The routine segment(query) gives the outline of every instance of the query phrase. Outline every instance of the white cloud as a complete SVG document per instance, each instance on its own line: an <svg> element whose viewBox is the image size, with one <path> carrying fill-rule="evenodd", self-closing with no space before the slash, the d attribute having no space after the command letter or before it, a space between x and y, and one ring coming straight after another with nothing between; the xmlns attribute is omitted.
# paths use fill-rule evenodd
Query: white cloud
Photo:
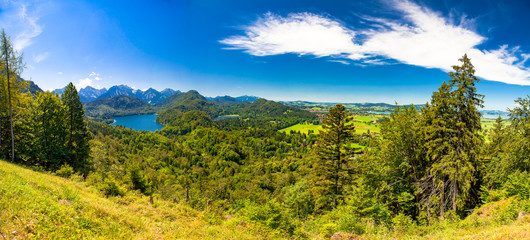
<svg viewBox="0 0 530 240"><path fill-rule="evenodd" d="M407 64L450 71L452 65L460 64L456 61L465 54L469 56L476 69L476 75L487 80L503 82L510 84L530 85L530 69L524 65L529 58L530 54L523 53L516 47L501 46L497 49L491 50L481 50L476 47L488 39L465 27L475 24L473 20L460 19L458 25L431 10L408 1L396 1L393 6L402 13L404 18L400 21L370 17L364 17L365 21L371 22L371 28L354 31L338 21L325 16L308 13L289 14L286 18L269 13L250 26L245 27L245 36L232 36L219 42L231 46L227 49L241 49L252 55L262 56L292 53L302 55L312 55L318 57L328 57L342 61L348 59L354 61L358 65L377 65L386 64L390 61L396 61Z"/></svg>
<svg viewBox="0 0 530 240"><path fill-rule="evenodd" d="M79 79L79 83L75 85L77 89L81 89L86 87L89 86L93 87L97 89L101 89L102 88L101 86L94 83L94 81L99 81L103 79L100 77L100 74L93 72L91 72L88 77L87 77L83 79Z"/></svg>
<svg viewBox="0 0 530 240"><path fill-rule="evenodd" d="M30 2L24 3L20 1L0 1L0 9L2 9L2 14L0 14L0 24L12 38L12 43L15 50L20 51L34 43L34 38L38 37L43 31L43 26L38 23L40 7L34 2Z"/></svg>
<svg viewBox="0 0 530 240"><path fill-rule="evenodd" d="M309 13L291 14L285 18L269 13L260 19L253 25L245 28L246 32L246 36L234 36L220 41L221 43L232 46L230 49L243 49L251 55L262 56L290 53L296 53L301 55L310 54L318 57L329 56L339 56L348 53L358 52L355 47L359 47L352 42L355 35L354 32L346 28L336 21L317 15Z"/></svg>
<svg viewBox="0 0 530 240"><path fill-rule="evenodd" d="M64 73L62 72L57 72L58 75L62 75Z"/></svg>
<svg viewBox="0 0 530 240"><path fill-rule="evenodd" d="M18 29L21 31L17 32L13 41L13 45L16 50L19 51L27 47L33 43L33 39L38 36L42 33L42 26L36 22L40 19L34 12L28 13L27 6L25 5L18 6L19 11L18 12L16 21L20 24L21 28Z"/></svg>
<svg viewBox="0 0 530 240"><path fill-rule="evenodd" d="M33 57L33 60L37 63L41 63L39 62L43 61L48 58L49 54L50 53L46 52Z"/></svg>
<svg viewBox="0 0 530 240"><path fill-rule="evenodd" d="M83 78L85 79L80 79L78 84L76 86L77 89L81 89L86 87L88 86L92 86L93 84L93 80L89 78Z"/></svg>
<svg viewBox="0 0 530 240"><path fill-rule="evenodd" d="M335 62L340 63L345 65L349 65L350 63L350 62L343 60L328 60L331 62Z"/></svg>

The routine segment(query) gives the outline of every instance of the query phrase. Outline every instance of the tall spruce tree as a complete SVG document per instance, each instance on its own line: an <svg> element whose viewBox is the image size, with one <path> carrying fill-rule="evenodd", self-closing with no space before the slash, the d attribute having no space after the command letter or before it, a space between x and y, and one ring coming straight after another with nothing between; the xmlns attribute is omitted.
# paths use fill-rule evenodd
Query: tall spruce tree
<svg viewBox="0 0 530 240"><path fill-rule="evenodd" d="M483 96L476 93L475 83L480 80L474 76L475 70L468 57L465 55L458 61L462 62L462 66L453 66L454 71L449 73L450 81L443 83L438 92L433 93L431 104L426 106L422 112L425 143L425 149L430 167L422 181L422 187L424 194L423 199L429 214L432 206L437 202L439 213L443 219L445 210L450 209L456 212L459 206L463 206L472 192L472 185L476 184L477 169L479 164L479 150L484 138L479 134L481 130L479 107L482 107Z"/></svg>
<svg viewBox="0 0 530 240"><path fill-rule="evenodd" d="M353 119L352 113L341 104L337 104L335 107L330 109L323 123L322 128L316 149L318 158L314 167L316 176L313 180L314 184L314 189L319 196L317 198L317 208L324 208L329 206L329 200L332 200L332 207L336 208L338 201L342 198L344 185L348 183L353 169L351 160L352 160L355 149L351 147L354 139L355 127L351 123Z"/></svg>
<svg viewBox="0 0 530 240"><path fill-rule="evenodd" d="M75 170L79 171L83 170L84 174L86 175L87 162L89 158L90 148L89 143L90 137L90 133L87 128L87 124L84 120L84 109L80 99L80 97L75 87L72 83L69 83L61 97L62 102L65 108L64 114L67 133L68 162Z"/></svg>

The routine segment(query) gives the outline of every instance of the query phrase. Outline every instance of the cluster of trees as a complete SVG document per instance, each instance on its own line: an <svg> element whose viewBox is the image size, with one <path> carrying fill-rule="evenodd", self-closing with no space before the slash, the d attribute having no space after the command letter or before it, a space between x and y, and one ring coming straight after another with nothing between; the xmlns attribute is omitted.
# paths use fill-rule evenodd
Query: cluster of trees
<svg viewBox="0 0 530 240"><path fill-rule="evenodd" d="M478 109L482 104L482 95L476 93L475 83L479 81L474 75L474 69L468 57L464 56L461 60L462 65L453 67L454 71L449 74L450 80L442 84L438 91L434 92L431 101L422 108L420 113L414 106L404 107L398 106L386 121L382 121L380 144L361 158L362 175L357 176L367 182L369 192L391 212L392 216L403 215L420 222L431 222L446 218L464 217L481 204L506 197L526 194L530 186L521 183L530 180L528 160L528 135L525 135L525 128L528 124L529 99L519 99L515 102L520 106L510 110L511 122L508 126L499 118L493 129L488 135L489 141L485 140L482 131Z"/></svg>
<svg viewBox="0 0 530 240"><path fill-rule="evenodd" d="M309 227L328 227L334 230L362 233L364 220L383 225L405 220L427 223L440 219L467 215L466 211L486 202L515 195L530 198L530 150L530 99L517 99L519 106L511 110L511 122L505 125L500 118L486 140L481 133L479 108L483 97L476 92L475 84L479 81L467 56L460 59L462 65L453 67L449 80L433 93L431 101L418 111L416 107L397 107L388 118L381 122L381 137L362 139L356 134L351 112L339 104L329 110L320 133L284 133L277 130L299 122L316 120L316 114L261 99L253 103L215 105L194 91L175 95L168 99L174 104L159 115L157 120L168 125L163 130L155 132L141 132L91 121L84 121L84 110L75 87L70 82L62 96L48 92L32 95L23 91L24 83L16 81L22 67L20 58L12 49L7 37L2 33L0 93L0 155L24 164L41 166L49 170L57 170L65 163L86 176L86 180L108 196L119 196L131 191L183 203L209 211L212 219L222 219L226 210L244 216L248 219L284 233L305 236L301 226L307 221ZM211 119L222 114L238 114L239 118L216 120ZM364 151L354 148L354 143L366 146Z"/></svg>
<svg viewBox="0 0 530 240"><path fill-rule="evenodd" d="M90 134L84 120L84 110L75 87L70 83L61 97L49 92L40 93L35 96L30 94L27 90L27 82L20 81L19 76L23 68L22 58L13 48L7 35L2 30L1 37L1 43L0 100L0 155L12 161L32 165L38 165L51 170L57 169L63 164L68 164L76 170L86 173L90 150L89 144Z"/></svg>

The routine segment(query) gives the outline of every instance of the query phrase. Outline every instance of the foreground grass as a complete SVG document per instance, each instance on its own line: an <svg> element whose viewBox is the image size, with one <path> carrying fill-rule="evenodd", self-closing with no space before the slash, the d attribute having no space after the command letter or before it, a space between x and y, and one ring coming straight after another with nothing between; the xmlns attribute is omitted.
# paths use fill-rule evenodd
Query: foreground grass
<svg viewBox="0 0 530 240"><path fill-rule="evenodd" d="M154 204L150 204L148 197L132 194L118 198L105 198L101 193L94 189L86 186L84 182L78 182L34 171L0 160L0 231L1 239L55 239L59 238L78 239L245 239L276 238L270 233L261 231L250 224L243 223L235 217L229 220L222 219L214 223L209 223L209 219L201 212L194 210L189 207L155 199Z"/></svg>
<svg viewBox="0 0 530 240"><path fill-rule="evenodd" d="M148 203L150 198L132 193L124 197L106 198L99 192L80 181L75 181L37 172L0 160L0 239L215 239L272 239L285 237L269 229L263 228L251 223L244 223L237 217L232 216L214 217L206 211L201 212L186 206L156 199L153 204ZM488 204L478 209L466 219L454 222L443 222L428 226L407 225L379 228L361 235L348 235L357 239L530 239L530 214L516 221L517 213L522 210L529 211L530 205L518 202L512 198ZM315 239L328 239L335 231L325 234L324 227L312 221L304 223L307 232L305 236ZM334 224L334 219L329 220Z"/></svg>

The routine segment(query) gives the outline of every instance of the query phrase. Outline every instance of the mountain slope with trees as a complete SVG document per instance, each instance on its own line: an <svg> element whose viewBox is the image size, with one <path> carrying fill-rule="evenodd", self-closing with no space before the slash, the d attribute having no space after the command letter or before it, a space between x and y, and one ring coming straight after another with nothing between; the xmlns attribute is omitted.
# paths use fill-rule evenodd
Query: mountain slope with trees
<svg viewBox="0 0 530 240"><path fill-rule="evenodd" d="M174 94L163 105L151 106L137 98L126 96L99 99L97 104L81 106L79 93L71 83L62 94L43 92L33 96L24 91L25 83L16 81L21 61L18 54L12 50L9 40L3 32L0 80L0 153L3 158L41 172L37 172L0 161L0 234L12 238L174 238L312 238L399 238L527 238L530 223L530 183L530 123L530 96L516 100L508 123L499 118L485 140L481 132L479 108L483 101L475 86L479 79L474 76L474 67L465 55L420 112L415 106L397 106L381 124L381 135L355 135L356 123L351 124L351 113L342 105L337 105L325 114L322 134L293 132L288 134L277 130L290 124L317 120L314 113L266 100L223 105L212 103L195 91ZM123 111L122 106L134 112L156 108L162 111L158 116L168 125L160 131L146 132L85 120L85 112L96 111L102 117L106 110ZM236 118L214 120L217 115L238 114ZM366 147L361 152L352 148L361 143Z"/></svg>
<svg viewBox="0 0 530 240"><path fill-rule="evenodd" d="M122 116L140 114L151 114L155 112L153 108L148 104L138 98L124 95L120 95L112 97L103 98L90 102L84 104L84 108L86 109L87 115L92 117L108 119L114 116Z"/></svg>

